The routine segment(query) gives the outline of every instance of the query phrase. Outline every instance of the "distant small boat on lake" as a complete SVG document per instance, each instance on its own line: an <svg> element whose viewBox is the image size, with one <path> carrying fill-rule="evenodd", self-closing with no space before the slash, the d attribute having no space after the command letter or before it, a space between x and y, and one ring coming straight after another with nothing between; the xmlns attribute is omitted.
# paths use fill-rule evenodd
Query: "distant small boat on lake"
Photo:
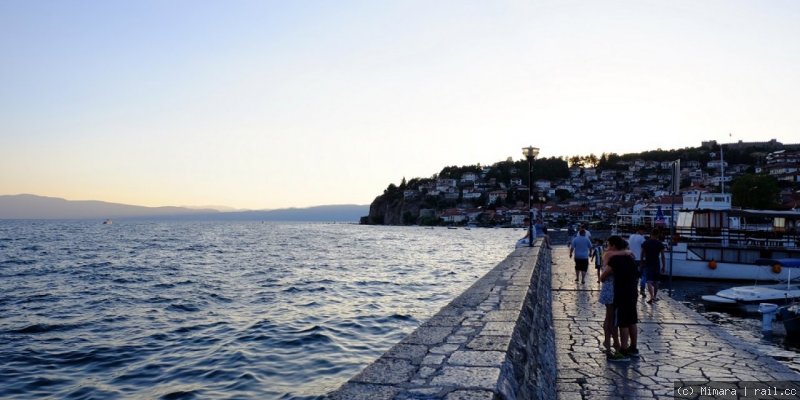
<svg viewBox="0 0 800 400"><path fill-rule="evenodd" d="M105 225L109 225L113 224L113 221L111 219L107 219L103 221L104 226Z"/></svg>

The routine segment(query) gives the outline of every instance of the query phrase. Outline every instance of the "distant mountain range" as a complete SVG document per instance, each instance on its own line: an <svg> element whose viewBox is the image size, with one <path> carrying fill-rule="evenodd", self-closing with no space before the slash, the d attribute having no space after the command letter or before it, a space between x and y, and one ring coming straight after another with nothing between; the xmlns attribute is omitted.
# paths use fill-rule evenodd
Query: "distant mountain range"
<svg viewBox="0 0 800 400"><path fill-rule="evenodd" d="M26 194L18 195L0 195L0 219L122 219L133 218L146 219L151 218L182 219L225 220L299 221L359 222L360 217L367 215L369 211L369 205L331 205L301 208L255 211L237 211L225 212L210 208L200 209L185 207L147 207L97 201L76 201Z"/></svg>

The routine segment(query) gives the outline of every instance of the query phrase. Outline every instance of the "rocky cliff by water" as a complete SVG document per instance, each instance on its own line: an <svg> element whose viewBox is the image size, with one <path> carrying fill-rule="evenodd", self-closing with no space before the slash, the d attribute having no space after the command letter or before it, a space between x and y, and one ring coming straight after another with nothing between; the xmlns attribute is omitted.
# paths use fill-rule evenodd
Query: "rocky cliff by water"
<svg viewBox="0 0 800 400"><path fill-rule="evenodd" d="M362 224L391 225L400 225L412 223L416 223L419 218L421 205L419 200L413 199L408 200L401 198L383 195L377 197L371 204L369 210L369 214L361 220Z"/></svg>

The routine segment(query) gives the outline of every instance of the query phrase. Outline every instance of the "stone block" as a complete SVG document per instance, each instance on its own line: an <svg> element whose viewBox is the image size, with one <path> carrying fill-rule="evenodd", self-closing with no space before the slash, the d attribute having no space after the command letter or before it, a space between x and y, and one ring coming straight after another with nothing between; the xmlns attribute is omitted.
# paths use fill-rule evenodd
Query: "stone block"
<svg viewBox="0 0 800 400"><path fill-rule="evenodd" d="M433 354L449 354L457 350L461 346L454 344L445 344L443 345L431 348L429 352Z"/></svg>
<svg viewBox="0 0 800 400"><path fill-rule="evenodd" d="M506 358L506 353L498 351L457 351L452 354L448 360L448 364L468 366L485 366L500 367L503 362Z"/></svg>
<svg viewBox="0 0 800 400"><path fill-rule="evenodd" d="M390 386L376 385L356 383L351 382L344 385L337 390L329 394L327 399L332 400L392 400L401 390L398 388Z"/></svg>
<svg viewBox="0 0 800 400"><path fill-rule="evenodd" d="M418 372L418 376L421 378L426 379L433 375L437 370L437 369L432 367L426 366L424 366L420 368Z"/></svg>
<svg viewBox="0 0 800 400"><path fill-rule="evenodd" d="M435 316L458 316L462 315L465 309L452 306L453 305L449 305L444 307L438 312L437 312Z"/></svg>
<svg viewBox="0 0 800 400"><path fill-rule="evenodd" d="M462 344L466 343L469 339L470 338L466 336L456 335L452 335L448 337L447 336L446 343L458 344Z"/></svg>
<svg viewBox="0 0 800 400"><path fill-rule="evenodd" d="M523 309L524 303L521 299L510 299L508 300L502 300L498 307L499 310L513 310L518 311Z"/></svg>
<svg viewBox="0 0 800 400"><path fill-rule="evenodd" d="M438 365L442 364L445 358L445 355L431 354L430 354L424 358L421 363L423 365Z"/></svg>
<svg viewBox="0 0 800 400"><path fill-rule="evenodd" d="M495 393L490 391L482 390L472 390L466 391L462 390L458 390L447 394L443 400L491 400L495 399Z"/></svg>
<svg viewBox="0 0 800 400"><path fill-rule="evenodd" d="M511 336L509 335L494 336L490 335L485 335L483 336L478 336L467 344L466 347L473 350L482 350L487 351L491 350L502 351L507 351L511 341Z"/></svg>
<svg viewBox="0 0 800 400"><path fill-rule="evenodd" d="M516 311L492 311L483 316L483 320L489 322L515 322L520 317L520 313Z"/></svg>
<svg viewBox="0 0 800 400"><path fill-rule="evenodd" d="M431 381L432 385L448 386L458 388L475 388L493 390L497 387L500 374L500 368L482 367L467 367L455 366L451 367L445 366L442 370L442 374L434 377Z"/></svg>
<svg viewBox="0 0 800 400"><path fill-rule="evenodd" d="M511 335L513 332L516 325L514 322L488 322L484 325L484 329L481 331L480 335L487 335L506 334Z"/></svg>
<svg viewBox="0 0 800 400"><path fill-rule="evenodd" d="M457 335L461 335L468 336L474 334L476 331L476 329L472 327L461 327L454 333Z"/></svg>
<svg viewBox="0 0 800 400"><path fill-rule="evenodd" d="M385 384L396 384L409 381L418 368L412 364L408 360L380 358L372 364L367 367L360 373L352 379L353 382L362 383Z"/></svg>
<svg viewBox="0 0 800 400"><path fill-rule="evenodd" d="M441 393L443 389L438 387L422 387L418 388L409 389L397 395L394 400L424 400L439 399L442 397Z"/></svg>
<svg viewBox="0 0 800 400"><path fill-rule="evenodd" d="M422 327L452 327L460 325L461 321L466 317L462 316L434 316L423 324Z"/></svg>
<svg viewBox="0 0 800 400"><path fill-rule="evenodd" d="M418 329L408 336L404 341L407 344L435 345L443 342L446 337L452 333L453 328L447 327L429 327Z"/></svg>
<svg viewBox="0 0 800 400"><path fill-rule="evenodd" d="M389 350L384 354L384 357L414 360L419 360L423 358L428 351L428 347L423 345L416 345L400 343L396 345Z"/></svg>
<svg viewBox="0 0 800 400"><path fill-rule="evenodd" d="M452 304L458 307L466 307L473 308L479 306L488 296L484 293L473 293L470 291L465 294L454 300Z"/></svg>

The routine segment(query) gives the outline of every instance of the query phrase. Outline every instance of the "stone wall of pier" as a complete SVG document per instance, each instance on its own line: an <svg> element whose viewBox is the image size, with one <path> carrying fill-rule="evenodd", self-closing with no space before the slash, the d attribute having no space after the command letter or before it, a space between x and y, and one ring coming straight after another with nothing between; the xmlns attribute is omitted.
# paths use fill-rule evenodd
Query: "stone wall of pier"
<svg viewBox="0 0 800 400"><path fill-rule="evenodd" d="M551 251L541 247L539 240L536 247L516 249L493 269L403 340L337 390L329 394L329 399L444 399L448 400L485 399L556 399L556 360L552 310L551 271Z"/></svg>

